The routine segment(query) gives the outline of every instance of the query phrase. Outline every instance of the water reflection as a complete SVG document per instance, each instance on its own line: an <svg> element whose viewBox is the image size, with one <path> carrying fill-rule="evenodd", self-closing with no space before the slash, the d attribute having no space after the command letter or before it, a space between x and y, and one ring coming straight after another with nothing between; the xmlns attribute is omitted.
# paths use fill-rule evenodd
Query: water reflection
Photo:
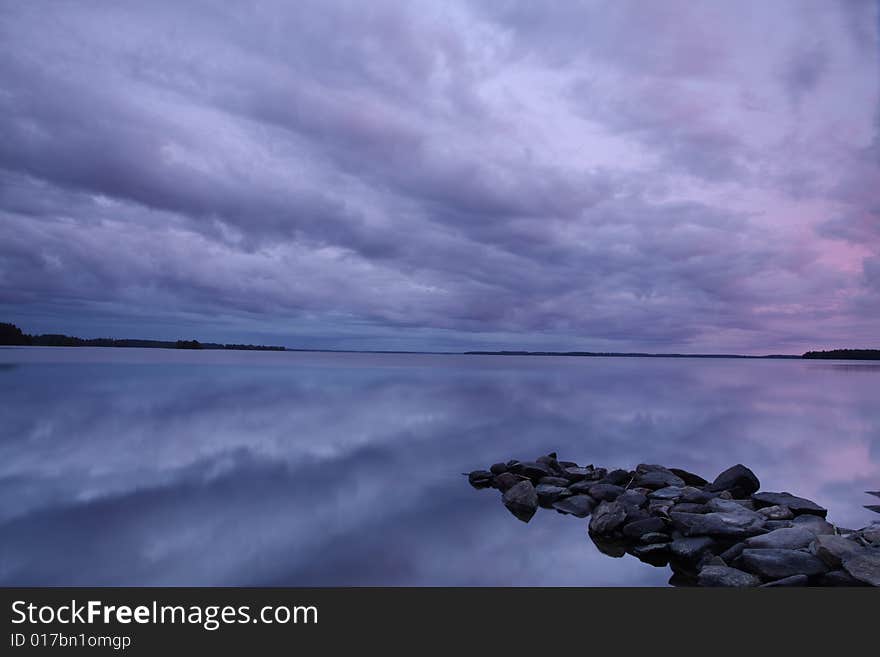
<svg viewBox="0 0 880 657"><path fill-rule="evenodd" d="M669 575L628 558L609 561L588 541L585 523L553 514L540 514L526 527L499 509L497 498L471 490L458 474L501 459L558 451L574 460L629 467L639 462L672 463L710 477L736 461L751 465L767 490L790 490L824 503L837 525L862 526L872 519L862 492L880 484L880 407L870 377L799 361L733 361L360 355L55 348L1 350L0 378L0 584L283 585L660 585Z"/></svg>

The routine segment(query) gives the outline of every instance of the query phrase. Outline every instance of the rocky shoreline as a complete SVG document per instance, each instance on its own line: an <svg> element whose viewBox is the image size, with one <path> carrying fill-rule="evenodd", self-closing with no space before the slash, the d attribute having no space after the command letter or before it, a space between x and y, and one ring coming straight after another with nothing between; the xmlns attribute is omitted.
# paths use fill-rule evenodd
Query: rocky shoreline
<svg viewBox="0 0 880 657"><path fill-rule="evenodd" d="M540 507L579 518L590 518L587 532L600 551L615 558L630 554L651 566L670 566L673 573L669 584L680 586L776 587L781 586L880 586L880 522L855 531L828 523L826 509L812 501L786 492L760 492L760 481L750 469L740 464L727 469L710 482L686 470L642 463L633 470L613 470L561 460L553 453L531 461L512 460L466 474L474 488L495 488L501 492L503 505L517 518L528 523Z"/></svg>

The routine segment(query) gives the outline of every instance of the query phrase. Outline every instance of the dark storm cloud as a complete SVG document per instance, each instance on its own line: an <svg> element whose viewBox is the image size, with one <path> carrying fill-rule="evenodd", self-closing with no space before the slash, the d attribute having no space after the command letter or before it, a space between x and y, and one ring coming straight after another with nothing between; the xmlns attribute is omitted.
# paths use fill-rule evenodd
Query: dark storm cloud
<svg viewBox="0 0 880 657"><path fill-rule="evenodd" d="M8 5L1 9L0 110L0 307L13 318L57 318L56 331L82 318L160 318L171 325L249 327L291 344L311 325L316 335L340 331L429 348L500 341L519 344L762 350L790 343L803 315L858 326L857 336L876 325L859 304L841 305L839 299L871 293L870 259L878 254L868 191L877 165L863 154L875 133L876 81L868 61L878 36L851 15L877 16L868 3L843 11L834 3L756 5L738 9L710 3L570 3L554 9L529 3L296 3L97 3ZM823 325L803 340L823 340Z"/></svg>

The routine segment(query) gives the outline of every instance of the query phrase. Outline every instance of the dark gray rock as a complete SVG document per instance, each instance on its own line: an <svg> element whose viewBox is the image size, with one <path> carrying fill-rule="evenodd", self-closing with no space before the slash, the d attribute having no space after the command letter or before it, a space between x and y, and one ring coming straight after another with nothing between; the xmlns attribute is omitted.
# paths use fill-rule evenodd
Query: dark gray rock
<svg viewBox="0 0 880 657"><path fill-rule="evenodd" d="M655 544L641 545L632 548L632 554L642 561L655 566L662 566L669 562L669 553L668 544L664 542Z"/></svg>
<svg viewBox="0 0 880 657"><path fill-rule="evenodd" d="M880 549L876 548L872 548L857 556L848 558L843 561L843 569L856 579L876 587L880 587Z"/></svg>
<svg viewBox="0 0 880 657"><path fill-rule="evenodd" d="M525 479L520 476L507 471L494 477L493 481L493 485L501 491L504 492L508 490Z"/></svg>
<svg viewBox="0 0 880 657"><path fill-rule="evenodd" d="M783 505L774 505L770 506L766 506L758 509L758 512L769 520L789 520L794 518L794 513L787 507Z"/></svg>
<svg viewBox="0 0 880 657"><path fill-rule="evenodd" d="M763 588L776 587L793 587L806 586L810 580L806 575L798 574L769 582L760 586Z"/></svg>
<svg viewBox="0 0 880 657"><path fill-rule="evenodd" d="M867 543L873 545L880 546L880 524L873 524L863 529L858 532L861 539Z"/></svg>
<svg viewBox="0 0 880 657"><path fill-rule="evenodd" d="M738 498L747 497L758 491L760 487L760 483L756 475L748 468L740 463L726 470L717 476L715 480L707 488L707 490L716 492L725 491L729 491L734 498Z"/></svg>
<svg viewBox="0 0 880 657"><path fill-rule="evenodd" d="M650 532L639 537L639 541L644 544L668 543L673 539L668 534L661 532Z"/></svg>
<svg viewBox="0 0 880 657"><path fill-rule="evenodd" d="M755 511L756 509L755 503L749 499L735 499L731 500L743 507L749 510Z"/></svg>
<svg viewBox="0 0 880 657"><path fill-rule="evenodd" d="M733 544L718 555L726 562L732 563L740 556L745 548L745 542L739 542Z"/></svg>
<svg viewBox="0 0 880 657"><path fill-rule="evenodd" d="M629 509L639 509L645 507L647 503L647 498L644 494L634 490L626 490L617 497L617 501L619 502Z"/></svg>
<svg viewBox="0 0 880 657"><path fill-rule="evenodd" d="M596 485L596 482L588 480L582 480L569 485L569 489L575 494L589 494L589 489Z"/></svg>
<svg viewBox="0 0 880 657"><path fill-rule="evenodd" d="M811 514L823 517L827 516L827 509L822 507L808 499L795 496L787 492L775 493L777 492L762 492L753 494L751 497L759 506L768 506L781 505L787 507L795 514Z"/></svg>
<svg viewBox="0 0 880 657"><path fill-rule="evenodd" d="M736 562L745 570L769 579L778 579L801 574L809 576L814 576L827 572L828 568L820 559L805 551L790 549L759 549L745 548Z"/></svg>
<svg viewBox="0 0 880 657"><path fill-rule="evenodd" d="M812 532L803 527L792 527L779 529L760 535L751 537L745 540L746 547L751 548L764 548L795 549L804 548L810 545L817 538Z"/></svg>
<svg viewBox="0 0 880 657"><path fill-rule="evenodd" d="M554 472L547 464L534 461L526 461L522 462L517 462L508 469L516 474L521 474L535 481L547 476L553 476Z"/></svg>
<svg viewBox="0 0 880 657"><path fill-rule="evenodd" d="M641 463L636 466L635 471L636 475L641 475L645 474L649 472L654 472L658 471L663 472L669 472L669 469L664 466L657 464L649 464Z"/></svg>
<svg viewBox="0 0 880 657"><path fill-rule="evenodd" d="M509 489L503 494L502 499L504 505L515 517L524 522L528 522L534 515L538 507L538 496L535 488L530 481L522 481Z"/></svg>
<svg viewBox="0 0 880 657"><path fill-rule="evenodd" d="M708 482L700 476L680 468L668 468L671 472L683 480L687 486L695 487L699 488L705 486Z"/></svg>
<svg viewBox="0 0 880 657"><path fill-rule="evenodd" d="M611 533L622 525L626 517L626 510L624 506L616 502L603 501L594 509L589 526L590 532L602 535Z"/></svg>
<svg viewBox="0 0 880 657"><path fill-rule="evenodd" d="M604 501L614 501L625 491L622 487L617 485L605 483L599 483L592 486L588 491L591 497L597 500Z"/></svg>
<svg viewBox="0 0 880 657"><path fill-rule="evenodd" d="M624 504L626 511L626 515L625 524L657 517L648 512L647 510L632 506L627 506ZM618 497L618 503L623 504Z"/></svg>
<svg viewBox="0 0 880 657"><path fill-rule="evenodd" d="M503 463L498 463L491 465L490 470L494 475L498 475L507 472L508 470L507 464Z"/></svg>
<svg viewBox="0 0 880 657"><path fill-rule="evenodd" d="M763 531L764 518L757 513L744 508L735 502L716 497L707 504L712 511L703 514L671 512L670 516L676 528L680 530L685 536L695 536L699 535L737 538L755 535Z"/></svg>
<svg viewBox="0 0 880 657"><path fill-rule="evenodd" d="M657 489L648 495L648 498L654 500L667 500L674 501L679 499L682 493L683 487L679 486L669 486Z"/></svg>
<svg viewBox="0 0 880 657"><path fill-rule="evenodd" d="M678 487L679 489L685 486L685 482L678 476L667 470L654 470L641 475L637 478L636 482L638 486L655 490L670 487Z"/></svg>
<svg viewBox="0 0 880 657"><path fill-rule="evenodd" d="M856 586L860 587L869 586L866 583L854 578L844 570L840 569L831 571L819 577L818 582L819 586L832 587L852 587Z"/></svg>
<svg viewBox="0 0 880 657"><path fill-rule="evenodd" d="M706 536L698 536L696 537L686 537L678 538L671 542L670 549L672 555L685 561L694 561L702 554L713 547L716 543L714 539Z"/></svg>
<svg viewBox="0 0 880 657"><path fill-rule="evenodd" d="M571 482L581 481L589 478L593 473L592 468L584 468L575 466L573 467L564 467L563 471L564 475L563 476Z"/></svg>
<svg viewBox="0 0 880 657"><path fill-rule="evenodd" d="M539 504L546 507L550 507L555 501L562 497L572 495L571 491L566 487L557 486L546 484L539 484L534 488L538 497Z"/></svg>
<svg viewBox="0 0 880 657"><path fill-rule="evenodd" d="M713 498L719 495L716 493L710 492L688 485L681 490L681 493L679 499L680 502L693 503L706 503Z"/></svg>
<svg viewBox="0 0 880 657"><path fill-rule="evenodd" d="M651 514L657 515L665 518L669 518L669 511L672 507L674 503L672 500L649 500L647 511Z"/></svg>
<svg viewBox="0 0 880 657"><path fill-rule="evenodd" d="M803 514L795 517L792 521L792 526L802 526L808 529L817 535L824 534L835 534L834 526L829 523L824 519L819 516L810 514Z"/></svg>
<svg viewBox="0 0 880 657"><path fill-rule="evenodd" d="M542 478L538 480L538 484L543 484L566 488L570 483L568 479L560 477L552 476L542 477Z"/></svg>
<svg viewBox="0 0 880 657"><path fill-rule="evenodd" d="M486 488L491 486L493 482L493 475L490 471L480 470L476 470L468 473L468 482L475 488Z"/></svg>
<svg viewBox="0 0 880 657"><path fill-rule="evenodd" d="M624 525L622 531L625 536L632 538L638 538L648 533L657 532L663 532L666 528L666 523L663 519L655 517L651 517L644 519L631 522Z"/></svg>
<svg viewBox="0 0 880 657"><path fill-rule="evenodd" d="M600 481L600 483L606 483L621 486L627 485L634 476L628 471L620 469L616 469L606 473Z"/></svg>
<svg viewBox="0 0 880 657"><path fill-rule="evenodd" d="M580 518L584 518L590 515L596 505L596 501L588 495L584 494L573 495L559 499L552 504L553 508L564 513L572 515Z"/></svg>
<svg viewBox="0 0 880 657"><path fill-rule="evenodd" d="M814 537L814 541L810 547L811 552L822 560L831 568L838 569L841 567L844 560L863 554L868 548L861 545L855 540L841 536L835 535L819 535Z"/></svg>
<svg viewBox="0 0 880 657"><path fill-rule="evenodd" d="M769 531L781 528L785 528L794 526L794 523L790 520L767 520L765 523L765 528Z"/></svg>
<svg viewBox="0 0 880 657"><path fill-rule="evenodd" d="M700 570L698 578L698 585L706 587L755 587L761 585L761 580L757 577L753 575L731 567L719 565L707 565Z"/></svg>
<svg viewBox="0 0 880 657"><path fill-rule="evenodd" d="M691 513L707 513L710 509L707 504L699 503L689 503L688 502L675 504L670 510L670 512Z"/></svg>

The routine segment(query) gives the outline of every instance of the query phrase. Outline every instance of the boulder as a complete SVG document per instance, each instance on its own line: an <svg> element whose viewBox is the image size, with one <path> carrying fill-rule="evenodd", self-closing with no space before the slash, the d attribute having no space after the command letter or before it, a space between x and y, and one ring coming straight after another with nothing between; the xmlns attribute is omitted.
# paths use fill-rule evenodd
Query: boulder
<svg viewBox="0 0 880 657"><path fill-rule="evenodd" d="M634 476L628 471L620 469L616 469L606 473L600 480L600 483L607 483L620 486L624 486L628 484Z"/></svg>
<svg viewBox="0 0 880 657"><path fill-rule="evenodd" d="M740 463L719 474L713 482L706 489L714 492L729 491L736 498L747 497L758 491L760 487L760 483L756 475L748 468Z"/></svg>
<svg viewBox="0 0 880 657"><path fill-rule="evenodd" d="M696 537L686 537L678 538L670 543L670 550L673 556L685 561L694 561L702 554L711 548L716 544L715 540L706 536L698 536Z"/></svg>
<svg viewBox="0 0 880 657"><path fill-rule="evenodd" d="M656 517L650 517L645 519L630 522L624 525L622 531L625 536L636 539L646 534L654 532L663 532L666 528L666 523L663 519Z"/></svg>
<svg viewBox="0 0 880 657"><path fill-rule="evenodd" d="M766 506L758 509L758 512L766 518L770 520L789 520L794 518L794 513L787 507L783 505L773 505L771 506Z"/></svg>
<svg viewBox="0 0 880 657"><path fill-rule="evenodd" d="M562 497L571 495L572 494L567 487L556 486L548 484L539 484L534 488L538 497L539 504L546 507L550 507L556 500Z"/></svg>
<svg viewBox="0 0 880 657"><path fill-rule="evenodd" d="M650 532L639 537L639 542L646 544L669 543L672 539L668 534L661 532Z"/></svg>
<svg viewBox="0 0 880 657"><path fill-rule="evenodd" d="M518 475L516 475L510 472L504 472L494 477L493 481L493 485L501 491L504 492L511 488L522 481L527 480Z"/></svg>
<svg viewBox="0 0 880 657"><path fill-rule="evenodd" d="M810 553L793 549L759 549L745 548L738 559L738 563L744 569L755 574L768 579L778 579L800 574L810 576L814 576L827 572L828 568L822 561Z"/></svg>
<svg viewBox="0 0 880 657"><path fill-rule="evenodd" d="M563 476L571 482L581 481L589 478L593 473L592 468L585 468L575 466L571 467L563 467Z"/></svg>
<svg viewBox="0 0 880 657"><path fill-rule="evenodd" d="M685 486L685 482L681 478L669 471L665 470L656 470L647 472L639 476L636 481L638 486L655 490L672 486L680 488Z"/></svg>
<svg viewBox="0 0 880 657"><path fill-rule="evenodd" d="M843 560L843 569L855 579L866 583L876 587L880 587L880 549L876 548L872 548L859 555L845 559Z"/></svg>
<svg viewBox="0 0 880 657"><path fill-rule="evenodd" d="M763 548L796 549L807 547L817 538L811 531L803 527L780 528L764 534L748 538L745 542L747 548Z"/></svg>
<svg viewBox="0 0 880 657"><path fill-rule="evenodd" d="M635 490L625 490L622 494L617 497L617 501L619 502L629 509L632 508L643 508L647 503L647 499L646 495Z"/></svg>
<svg viewBox="0 0 880 657"><path fill-rule="evenodd" d="M515 517L524 522L529 522L537 510L538 506L538 497L535 488L530 481L521 481L509 489L503 494L502 499L504 505Z"/></svg>
<svg viewBox="0 0 880 657"><path fill-rule="evenodd" d="M593 485L588 491L590 496L597 500L604 501L614 501L625 491L622 487L617 485L606 483L599 483Z"/></svg>
<svg viewBox="0 0 880 657"><path fill-rule="evenodd" d="M855 557L865 552L867 549L854 540L841 536L833 535L822 535L814 536L814 540L810 548L812 553L818 557L827 564L831 568L839 569L842 565L843 561L849 558Z"/></svg>
<svg viewBox="0 0 880 657"><path fill-rule="evenodd" d="M516 474L520 474L536 481L546 476L553 476L555 473L547 464L534 461L526 461L524 462L515 462L514 465L510 466L509 470Z"/></svg>
<svg viewBox="0 0 880 657"><path fill-rule="evenodd" d="M626 517L626 508L621 504L616 502L602 501L599 505L593 512L589 527L590 532L601 535L608 534L612 532L622 525Z"/></svg>
<svg viewBox="0 0 880 657"><path fill-rule="evenodd" d="M795 517L792 521L793 526L801 526L808 529L817 535L824 534L835 534L835 527L829 523L823 518L819 516L810 514L803 514Z"/></svg>
<svg viewBox="0 0 880 657"><path fill-rule="evenodd" d="M760 506L776 506L780 505L789 508L795 515L804 514L811 514L823 517L827 516L827 509L822 507L808 499L795 496L787 492L775 493L777 492L763 492L752 494L751 498Z"/></svg>
<svg viewBox="0 0 880 657"><path fill-rule="evenodd" d="M752 536L763 532L764 519L761 515L747 509L732 501L719 498L715 498L708 503L711 512L702 514L692 513L671 512L670 516L674 525L686 536L713 536L735 538Z"/></svg>
<svg viewBox="0 0 880 657"><path fill-rule="evenodd" d="M508 470L506 463L497 463L490 466L490 470L494 475L498 475L507 472Z"/></svg>
<svg viewBox="0 0 880 657"><path fill-rule="evenodd" d="M726 562L732 563L740 556L745 547L745 542L739 542L732 545L718 555Z"/></svg>
<svg viewBox="0 0 880 657"><path fill-rule="evenodd" d="M674 501L681 497L683 487L679 486L667 486L655 490L647 496L650 499Z"/></svg>
<svg viewBox="0 0 880 657"><path fill-rule="evenodd" d="M781 528L790 527L794 526L794 523L790 520L767 520L765 523L765 529L769 531Z"/></svg>
<svg viewBox="0 0 880 657"><path fill-rule="evenodd" d="M809 579L806 575L798 574L769 582L760 586L763 588L774 587L788 587L807 586Z"/></svg>
<svg viewBox="0 0 880 657"><path fill-rule="evenodd" d="M596 482L588 480L582 480L569 485L569 489L572 493L577 494L589 494L589 489L596 485Z"/></svg>
<svg viewBox="0 0 880 657"><path fill-rule="evenodd" d="M669 556L668 543L662 543L651 544L635 546L632 550L632 554L644 562L656 566L662 566L668 564Z"/></svg>
<svg viewBox="0 0 880 657"><path fill-rule="evenodd" d="M568 487L571 482L565 478L554 476L543 477L538 480L538 484L543 484L555 486L560 487Z"/></svg>
<svg viewBox="0 0 880 657"><path fill-rule="evenodd" d="M584 494L579 494L564 497L553 502L552 507L557 510L563 513L572 515L579 518L584 518L590 515L596 505L596 501L588 495Z"/></svg>
<svg viewBox="0 0 880 657"><path fill-rule="evenodd" d="M719 495L716 493L706 491L687 484L681 491L679 498L679 502L696 503L706 503L711 499Z"/></svg>
<svg viewBox="0 0 880 657"><path fill-rule="evenodd" d="M687 486L696 487L703 487L708 483L705 479L698 475L679 468L668 468L671 472L683 480Z"/></svg>
<svg viewBox="0 0 880 657"><path fill-rule="evenodd" d="M493 482L493 473L485 470L476 470L468 473L468 482L475 488L486 488L491 486Z"/></svg>
<svg viewBox="0 0 880 657"><path fill-rule="evenodd" d="M670 510L670 512L697 513L706 513L710 511L708 505L699 503L689 503L688 502L675 504Z"/></svg>
<svg viewBox="0 0 880 657"><path fill-rule="evenodd" d="M849 587L860 586L858 587L868 586L866 583L854 578L844 570L840 569L827 572L818 579L819 586L830 587Z"/></svg>
<svg viewBox="0 0 880 657"><path fill-rule="evenodd" d="M749 573L728 566L716 565L707 565L700 570L698 578L698 585L706 587L754 587L759 586L761 582L759 578Z"/></svg>

